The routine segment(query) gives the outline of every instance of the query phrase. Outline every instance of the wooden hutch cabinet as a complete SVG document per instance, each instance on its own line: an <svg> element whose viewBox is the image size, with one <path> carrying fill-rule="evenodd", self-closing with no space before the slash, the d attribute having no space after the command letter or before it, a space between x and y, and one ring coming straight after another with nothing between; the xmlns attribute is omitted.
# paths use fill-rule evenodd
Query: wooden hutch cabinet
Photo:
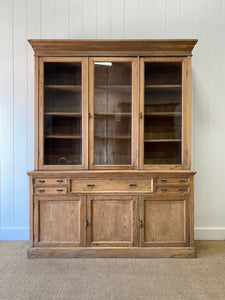
<svg viewBox="0 0 225 300"><path fill-rule="evenodd" d="M198 40L29 40L35 55L35 171L28 172L30 195L30 245L28 252L28 257L195 257L193 229L193 179L195 172L190 170L191 164L191 63L192 50Z"/></svg>

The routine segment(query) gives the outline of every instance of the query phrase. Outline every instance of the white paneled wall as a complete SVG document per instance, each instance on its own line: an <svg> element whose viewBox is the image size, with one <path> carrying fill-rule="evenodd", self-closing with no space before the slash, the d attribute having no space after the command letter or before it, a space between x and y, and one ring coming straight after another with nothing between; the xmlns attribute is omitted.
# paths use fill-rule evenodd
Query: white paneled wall
<svg viewBox="0 0 225 300"><path fill-rule="evenodd" d="M195 178L195 239L225 239L225 1L219 0L91 0L0 0L0 96L1 104L0 139L0 239L28 239L28 182L26 171L33 169L34 135L34 81L33 52L26 39L31 38L69 38L104 39L111 38L115 39L140 38L198 38L199 41L194 51L193 62L193 77L192 84L193 88L192 141L192 168L198 172Z"/></svg>

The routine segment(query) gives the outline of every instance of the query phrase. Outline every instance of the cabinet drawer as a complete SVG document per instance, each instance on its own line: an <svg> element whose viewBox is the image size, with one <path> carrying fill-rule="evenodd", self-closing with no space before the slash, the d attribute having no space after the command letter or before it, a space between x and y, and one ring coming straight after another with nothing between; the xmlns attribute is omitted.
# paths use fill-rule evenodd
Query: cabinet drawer
<svg viewBox="0 0 225 300"><path fill-rule="evenodd" d="M156 188L156 192L159 193L189 193L189 187L185 186L186 187L173 187L169 186L165 187L161 186L157 186Z"/></svg>
<svg viewBox="0 0 225 300"><path fill-rule="evenodd" d="M78 180L72 179L71 182L71 193L80 192L132 192L152 192L153 188L152 179L144 180Z"/></svg>
<svg viewBox="0 0 225 300"><path fill-rule="evenodd" d="M188 184L189 182L189 178L157 178L157 184L166 184L164 185L171 184Z"/></svg>
<svg viewBox="0 0 225 300"><path fill-rule="evenodd" d="M67 188L65 187L42 187L44 188L40 187L36 187L34 190L34 193L39 195L44 194L66 194L67 192Z"/></svg>
<svg viewBox="0 0 225 300"><path fill-rule="evenodd" d="M56 185L58 186L67 184L66 183L66 179L64 178L35 178L35 185L38 186L43 186Z"/></svg>

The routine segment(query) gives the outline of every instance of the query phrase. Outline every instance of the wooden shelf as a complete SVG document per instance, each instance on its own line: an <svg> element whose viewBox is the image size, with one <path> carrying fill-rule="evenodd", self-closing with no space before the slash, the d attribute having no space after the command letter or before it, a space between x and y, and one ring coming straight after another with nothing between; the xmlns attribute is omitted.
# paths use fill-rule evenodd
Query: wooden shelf
<svg viewBox="0 0 225 300"><path fill-rule="evenodd" d="M60 139L82 139L82 136L80 135L45 135L45 138L49 138Z"/></svg>
<svg viewBox="0 0 225 300"><path fill-rule="evenodd" d="M178 116L176 117L182 116L182 113L180 112L145 112L144 115L147 116L155 116L159 117Z"/></svg>
<svg viewBox="0 0 225 300"><path fill-rule="evenodd" d="M132 88L132 86L130 85L97 85L94 87L95 91L99 91L104 90L116 92L131 92Z"/></svg>
<svg viewBox="0 0 225 300"><path fill-rule="evenodd" d="M82 115L82 113L70 112L45 112L45 115L55 116L59 116L72 117L81 117Z"/></svg>
<svg viewBox="0 0 225 300"><path fill-rule="evenodd" d="M80 85L45 85L45 88L53 89L66 90L77 91L81 91L81 87L83 86Z"/></svg>
<svg viewBox="0 0 225 300"><path fill-rule="evenodd" d="M127 117L131 117L132 115L132 113L95 113L95 115L94 113L95 117L114 117L118 116Z"/></svg>
<svg viewBox="0 0 225 300"><path fill-rule="evenodd" d="M181 139L145 139L144 142L180 142L183 140Z"/></svg>
<svg viewBox="0 0 225 300"><path fill-rule="evenodd" d="M131 139L131 136L95 136L95 138L104 139Z"/></svg>
<svg viewBox="0 0 225 300"><path fill-rule="evenodd" d="M171 89L176 88L182 88L182 85L145 85L145 88L153 88L162 89L160 88L164 89L171 88Z"/></svg>

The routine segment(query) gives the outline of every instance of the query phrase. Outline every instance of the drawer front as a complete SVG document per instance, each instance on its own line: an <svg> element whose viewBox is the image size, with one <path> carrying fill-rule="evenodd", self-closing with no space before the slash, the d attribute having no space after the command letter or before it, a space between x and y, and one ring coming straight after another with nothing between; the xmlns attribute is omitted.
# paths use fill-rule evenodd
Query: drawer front
<svg viewBox="0 0 225 300"><path fill-rule="evenodd" d="M67 183L65 178L35 178L35 185L38 186L42 186L57 185L57 186L64 185Z"/></svg>
<svg viewBox="0 0 225 300"><path fill-rule="evenodd" d="M67 192L67 188L65 187L42 187L44 188L40 187L37 187L34 189L34 193L39 195L46 194L44 195L48 194L52 194L56 195L55 194L59 195L62 194L66 194Z"/></svg>
<svg viewBox="0 0 225 300"><path fill-rule="evenodd" d="M156 188L156 192L159 193L181 193L179 194L185 193L189 193L189 187L185 186L186 187L178 187L164 186L166 187L161 186L157 186Z"/></svg>
<svg viewBox="0 0 225 300"><path fill-rule="evenodd" d="M153 183L152 179L144 180L90 180L78 180L72 179L71 182L71 191L72 193L79 192L117 192L115 191L122 192L152 192L153 190Z"/></svg>
<svg viewBox="0 0 225 300"><path fill-rule="evenodd" d="M157 178L156 182L161 185L162 184L166 184L164 185L171 184L189 184L189 178Z"/></svg>

